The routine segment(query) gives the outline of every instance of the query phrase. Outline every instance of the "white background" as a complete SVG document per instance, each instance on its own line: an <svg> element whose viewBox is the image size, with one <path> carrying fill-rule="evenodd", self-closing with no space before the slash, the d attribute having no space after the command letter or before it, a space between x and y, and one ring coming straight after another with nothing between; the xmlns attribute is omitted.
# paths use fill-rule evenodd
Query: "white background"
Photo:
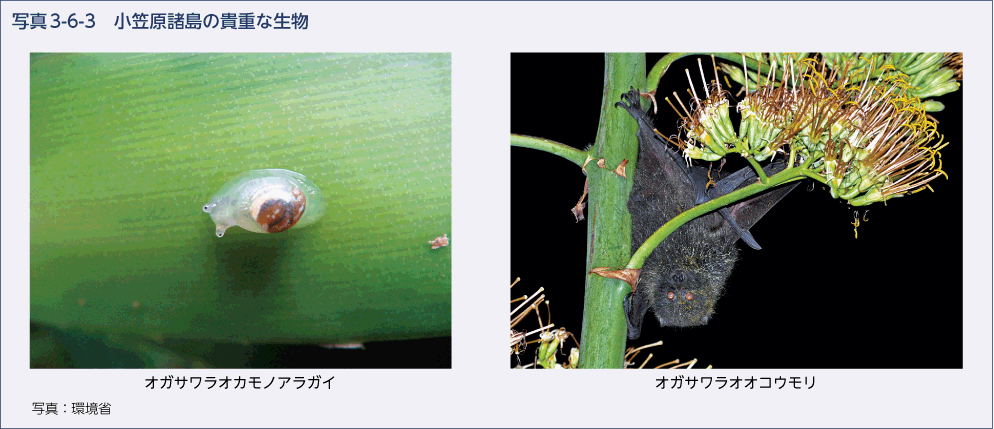
<svg viewBox="0 0 994 429"><path fill-rule="evenodd" d="M502 426L506 427L665 426L992 426L992 318L991 189L992 3L858 2L830 3L666 3L658 2L439 3L197 2L171 3L3 2L0 17L2 40L2 314L2 426L202 427L411 426ZM964 370L712 370L708 376L816 376L817 384L812 390L657 390L655 378L673 373L656 371L514 371L507 369L507 273L509 269L509 210L499 202L509 200L509 53L530 51L959 51L964 52L964 138L966 167L964 261ZM11 220L22 219L29 197L29 52L452 52L453 237L460 237L453 253L453 370L29 370L29 227ZM113 28L116 14L167 12L302 12L310 17L307 31L132 31ZM332 390L146 390L144 378L168 376L335 376ZM14 12L95 13L97 28L20 31L11 25ZM112 403L111 416L36 416L31 410L34 401L67 403L80 400ZM928 348L931 331L919 320L907 321L923 326L921 348ZM955 269L959 267L930 267L919 264L908 269ZM942 249L919 249L924 254Z"/></svg>

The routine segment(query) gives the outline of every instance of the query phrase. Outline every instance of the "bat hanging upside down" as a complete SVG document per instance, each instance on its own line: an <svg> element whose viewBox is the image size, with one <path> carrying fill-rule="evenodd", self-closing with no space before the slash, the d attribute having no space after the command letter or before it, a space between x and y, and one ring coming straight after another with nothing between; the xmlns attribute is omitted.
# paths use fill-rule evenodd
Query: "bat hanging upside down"
<svg viewBox="0 0 994 429"><path fill-rule="evenodd" d="M626 296L624 303L630 340L640 337L642 321L647 311L651 308L661 326L686 327L706 324L713 314L715 305L738 258L736 241L740 239L754 249L761 249L748 230L771 208L795 187L796 183L782 186L696 218L680 227L665 239L645 261L635 291ZM639 156L632 190L627 205L632 218L632 248L633 252L662 225L682 212L755 182L758 176L752 168L746 167L716 182L710 190L706 187L710 180L707 168L690 165L658 135L648 114L640 108L640 93L633 89L616 105L627 110L638 123ZM786 168L785 162L774 162L763 168L767 177Z"/></svg>

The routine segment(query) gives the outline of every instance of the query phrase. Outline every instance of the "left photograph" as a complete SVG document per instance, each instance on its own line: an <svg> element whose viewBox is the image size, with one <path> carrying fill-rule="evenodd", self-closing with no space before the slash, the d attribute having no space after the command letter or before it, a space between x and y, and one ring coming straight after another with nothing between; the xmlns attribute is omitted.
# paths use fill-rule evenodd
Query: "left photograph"
<svg viewBox="0 0 994 429"><path fill-rule="evenodd" d="M30 59L30 363L32 368L451 368L451 253L459 238L451 235L451 55L446 53L356 54L106 54L36 53Z"/></svg>

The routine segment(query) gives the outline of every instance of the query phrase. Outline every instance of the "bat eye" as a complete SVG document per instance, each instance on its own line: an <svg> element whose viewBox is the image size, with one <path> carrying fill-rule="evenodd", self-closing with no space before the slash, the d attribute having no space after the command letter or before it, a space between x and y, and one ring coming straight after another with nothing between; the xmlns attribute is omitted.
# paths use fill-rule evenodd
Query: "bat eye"
<svg viewBox="0 0 994 429"><path fill-rule="evenodd" d="M667 294L667 298L671 300L675 298L675 293L673 291L669 291Z"/></svg>
<svg viewBox="0 0 994 429"><path fill-rule="evenodd" d="M690 292L688 292L685 296L686 300L688 300L688 301L693 299L693 294Z"/></svg>

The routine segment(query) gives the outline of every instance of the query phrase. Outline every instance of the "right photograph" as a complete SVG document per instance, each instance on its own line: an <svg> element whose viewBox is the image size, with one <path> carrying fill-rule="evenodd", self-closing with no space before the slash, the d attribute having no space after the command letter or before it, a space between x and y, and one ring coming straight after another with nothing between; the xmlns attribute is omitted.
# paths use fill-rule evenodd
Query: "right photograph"
<svg viewBox="0 0 994 429"><path fill-rule="evenodd" d="M898 53L846 52L762 53L511 53L511 368L790 369L963 368L964 305L976 285L964 284L962 106L964 58L961 53L906 52Z"/></svg>

